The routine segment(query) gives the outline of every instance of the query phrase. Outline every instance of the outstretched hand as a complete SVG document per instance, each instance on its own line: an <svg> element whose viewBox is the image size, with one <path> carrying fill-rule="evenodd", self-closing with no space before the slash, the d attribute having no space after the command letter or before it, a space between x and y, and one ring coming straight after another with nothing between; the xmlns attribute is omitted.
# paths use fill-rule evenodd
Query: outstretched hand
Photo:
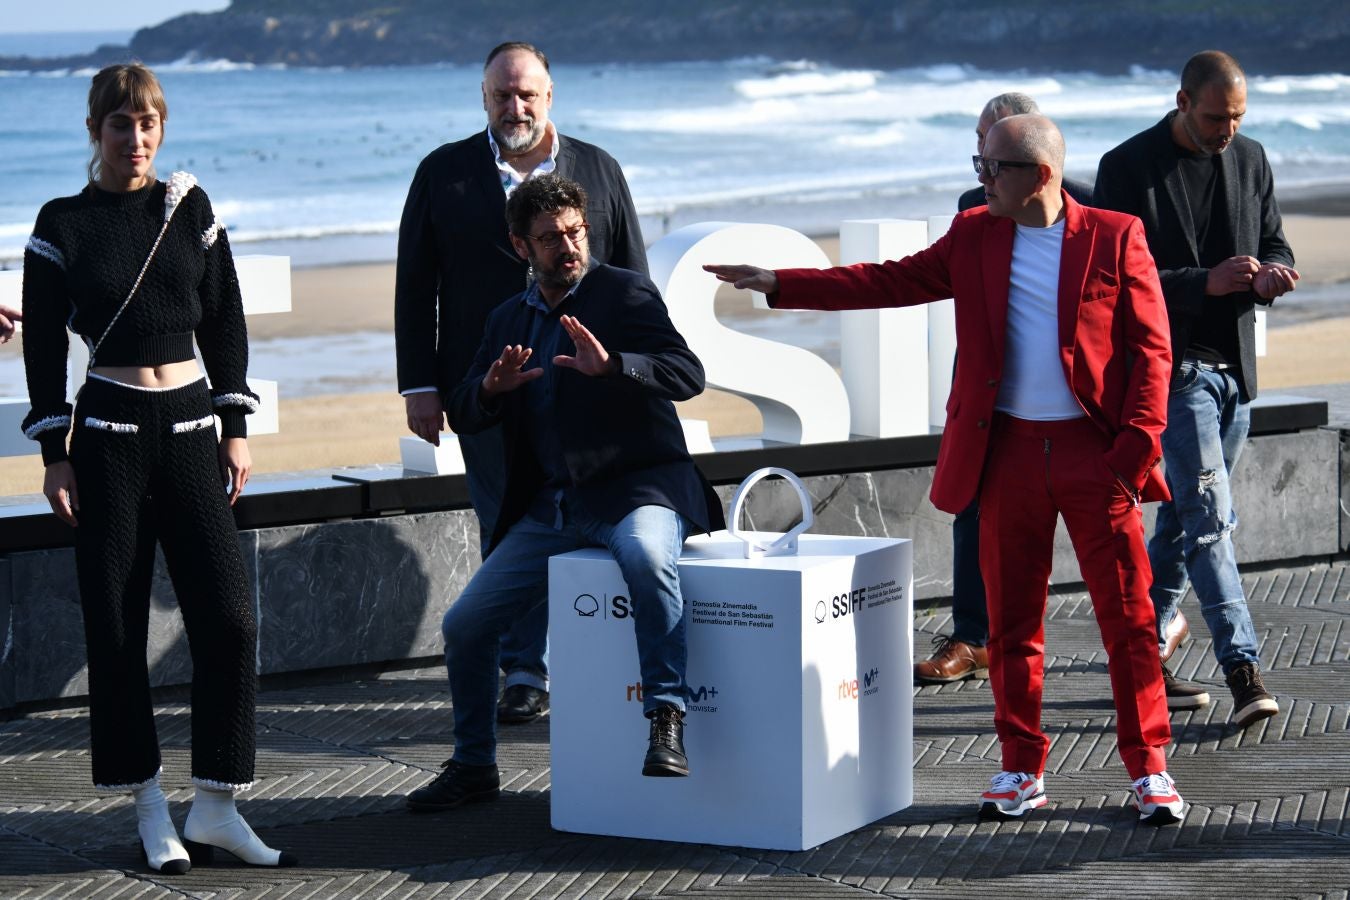
<svg viewBox="0 0 1350 900"><path fill-rule="evenodd" d="M531 357L533 349L519 345L507 345L497 360L492 363L481 382L481 390L484 396L491 397L512 391L543 374L543 369L537 368L523 372L523 367Z"/></svg>
<svg viewBox="0 0 1350 900"><path fill-rule="evenodd" d="M15 309L4 304L0 304L0 344L7 343L14 336L16 329L16 323L22 320L22 310Z"/></svg>
<svg viewBox="0 0 1350 900"><path fill-rule="evenodd" d="M562 315L559 321L576 347L576 356L559 355L554 357L553 362L556 366L573 369L585 375L594 377L612 374L615 364L612 358L595 336L573 316Z"/></svg>
<svg viewBox="0 0 1350 900"><path fill-rule="evenodd" d="M722 282L731 283L735 288L756 291L766 294L776 293L779 289L778 277L774 271L747 265L728 265L706 264L702 269L714 275Z"/></svg>

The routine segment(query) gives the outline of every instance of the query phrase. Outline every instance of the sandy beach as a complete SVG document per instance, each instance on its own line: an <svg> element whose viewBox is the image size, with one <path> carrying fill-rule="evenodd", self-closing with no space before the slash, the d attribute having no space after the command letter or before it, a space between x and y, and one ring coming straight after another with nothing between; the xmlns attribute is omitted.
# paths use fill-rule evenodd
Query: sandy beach
<svg viewBox="0 0 1350 900"><path fill-rule="evenodd" d="M1350 234L1350 215L1316 215L1317 204L1302 198L1294 205L1300 212L1285 215L1284 225L1302 276L1300 290L1323 299L1294 324L1281 325L1278 307L1269 317L1267 356L1259 362L1262 392L1308 385L1350 382L1350 260L1344 249ZM390 392L321 395L280 401L281 433L249 439L257 473L398 462L398 438L406 433L402 399ZM250 334L255 339L308 337L364 332L392 332L394 269L393 263L297 269L292 274L292 312L250 318ZM757 410L746 400L711 389L702 396L679 406L682 418L707 419L713 436L752 434L762 428ZM25 494L41 491L42 468L38 456L0 459L0 495ZM719 315L752 316L747 297L725 288L716 301ZM833 261L838 259L837 237L816 239ZM1344 214L1344 206L1331 197L1323 209Z"/></svg>

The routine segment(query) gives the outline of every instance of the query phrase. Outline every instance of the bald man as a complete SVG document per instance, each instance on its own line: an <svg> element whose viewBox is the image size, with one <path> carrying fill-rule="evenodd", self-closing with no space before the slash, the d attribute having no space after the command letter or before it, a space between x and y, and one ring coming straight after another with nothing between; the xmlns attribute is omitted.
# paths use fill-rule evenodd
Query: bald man
<svg viewBox="0 0 1350 900"><path fill-rule="evenodd" d="M978 800L983 818L1016 818L1047 803L1043 774L1050 743L1040 727L1044 642L1043 623L1057 516L1065 518L1108 654L1120 755L1133 782L1133 798L1142 822L1159 825L1180 821L1186 809L1164 764L1170 729L1162 680L1140 503L1168 497L1158 464L1171 364L1165 303L1138 218L1081 206L1062 190L1064 142L1054 123L1040 115L1013 115L994 124L974 162L988 205L958 215L948 232L929 248L902 260L827 269L764 270L749 266L706 266L721 280L765 293L776 308L850 309L907 306L954 297L959 353L931 495L936 507L955 514L977 499L980 507L980 559L990 614L989 664L1003 768Z"/></svg>

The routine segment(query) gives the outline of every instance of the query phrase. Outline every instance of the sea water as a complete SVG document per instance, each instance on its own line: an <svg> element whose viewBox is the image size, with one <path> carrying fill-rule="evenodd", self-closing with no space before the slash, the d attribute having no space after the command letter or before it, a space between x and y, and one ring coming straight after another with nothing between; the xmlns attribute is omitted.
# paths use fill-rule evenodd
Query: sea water
<svg viewBox="0 0 1350 900"><path fill-rule="evenodd" d="M773 222L811 233L835 233L844 218L919 217L953 213L957 194L977 184L971 166L976 118L988 97L1011 89L1031 94L1066 133L1068 174L1090 181L1102 153L1155 122L1175 104L1176 74L1136 68L1125 74L992 72L961 64L883 71L753 58L714 63L555 65L553 119L563 132L604 147L623 164L648 243L677 227L706 220ZM283 253L297 266L394 259L398 219L417 162L437 146L483 129L480 67L455 65L365 69L295 68L188 60L157 66L171 109L157 165L161 177L180 168L195 173L228 226L236 253ZM89 147L83 123L90 71L0 72L0 266L17 266L38 209L48 198L77 192L84 183ZM1252 77L1243 132L1265 144L1282 194L1344 183L1350 170L1350 74ZM370 360L384 359L386 376L362 382L374 390L392 387L392 355L388 337L369 337ZM322 349L280 342L275 355L282 361L301 348L313 374ZM354 389L349 383L311 376L304 392ZM29 36L0 36L0 52L20 52ZM0 360L0 391L22 393L21 369L16 386ZM349 346L331 371L353 362Z"/></svg>

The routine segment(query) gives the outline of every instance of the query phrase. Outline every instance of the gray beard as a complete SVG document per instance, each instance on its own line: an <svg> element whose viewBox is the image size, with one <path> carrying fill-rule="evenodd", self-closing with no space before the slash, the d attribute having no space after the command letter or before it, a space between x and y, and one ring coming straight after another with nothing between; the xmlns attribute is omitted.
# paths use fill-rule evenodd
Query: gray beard
<svg viewBox="0 0 1350 900"><path fill-rule="evenodd" d="M513 153L518 153L530 150L536 146L544 135L547 126L535 119L527 132L512 131L509 135L502 133L497 127L492 128L493 137L500 148Z"/></svg>

